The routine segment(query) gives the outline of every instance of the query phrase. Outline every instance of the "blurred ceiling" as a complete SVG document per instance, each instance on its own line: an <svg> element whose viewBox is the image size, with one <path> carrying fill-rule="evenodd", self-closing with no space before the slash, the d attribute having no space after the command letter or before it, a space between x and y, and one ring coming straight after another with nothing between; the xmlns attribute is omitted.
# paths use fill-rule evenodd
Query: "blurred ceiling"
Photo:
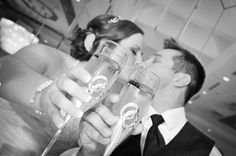
<svg viewBox="0 0 236 156"><path fill-rule="evenodd" d="M59 48L68 53L70 48L66 38L71 37L74 31L78 26L84 28L87 22L98 14L111 13L133 21L139 25L145 31L145 59L155 51L161 48L163 39L171 36L175 38L198 57L205 66L207 73L207 78L202 90L195 96L192 99L187 107L188 115L189 119L205 133L216 140L218 147L227 155L231 155L235 152L236 142L236 59L236 0L128 0L49 0L0 0L0 15L13 20L38 36L43 43ZM223 76L230 80L223 80Z"/></svg>

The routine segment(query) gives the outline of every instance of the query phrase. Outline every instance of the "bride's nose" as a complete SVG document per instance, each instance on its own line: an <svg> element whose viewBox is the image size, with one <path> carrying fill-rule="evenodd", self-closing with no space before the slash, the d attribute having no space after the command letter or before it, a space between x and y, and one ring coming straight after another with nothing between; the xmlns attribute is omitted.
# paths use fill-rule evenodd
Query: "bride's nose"
<svg viewBox="0 0 236 156"><path fill-rule="evenodd" d="M142 52L141 51L137 53L135 57L135 65L137 65L138 66L143 64L142 56Z"/></svg>

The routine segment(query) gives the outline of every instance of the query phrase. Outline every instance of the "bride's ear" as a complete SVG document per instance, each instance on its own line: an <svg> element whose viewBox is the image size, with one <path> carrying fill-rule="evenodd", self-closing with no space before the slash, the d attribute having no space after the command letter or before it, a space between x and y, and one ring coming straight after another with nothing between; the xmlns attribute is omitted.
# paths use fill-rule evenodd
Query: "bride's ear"
<svg viewBox="0 0 236 156"><path fill-rule="evenodd" d="M191 81L191 76L189 74L183 73L177 73L176 77L174 79L174 85L177 87L183 87L188 85Z"/></svg>
<svg viewBox="0 0 236 156"><path fill-rule="evenodd" d="M84 41L84 46L87 51L90 51L91 50L93 46L93 42L94 42L96 37L95 34L91 33L87 34L87 35Z"/></svg>

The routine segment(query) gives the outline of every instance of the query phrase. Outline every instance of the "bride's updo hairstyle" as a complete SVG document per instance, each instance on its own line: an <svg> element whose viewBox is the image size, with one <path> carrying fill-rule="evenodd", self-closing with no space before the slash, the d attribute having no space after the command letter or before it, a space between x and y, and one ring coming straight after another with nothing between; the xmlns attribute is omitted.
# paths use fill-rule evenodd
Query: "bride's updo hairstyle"
<svg viewBox="0 0 236 156"><path fill-rule="evenodd" d="M142 30L134 23L128 20L122 19L121 17L108 14L105 14L97 16L89 22L86 29L84 29L78 28L71 43L71 56L81 61L85 61L89 60L92 55L102 39L106 39L114 41L118 43L122 40L131 36L134 34L141 33L139 34L144 34ZM94 34L94 39L92 44L91 42L91 50L86 47L85 45L85 41L89 34Z"/></svg>

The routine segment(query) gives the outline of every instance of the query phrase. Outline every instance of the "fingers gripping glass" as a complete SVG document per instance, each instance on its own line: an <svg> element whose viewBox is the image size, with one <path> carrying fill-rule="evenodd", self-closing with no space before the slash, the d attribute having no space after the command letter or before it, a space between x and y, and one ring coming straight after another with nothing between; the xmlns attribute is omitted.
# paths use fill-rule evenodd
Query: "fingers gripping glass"
<svg viewBox="0 0 236 156"><path fill-rule="evenodd" d="M122 69L125 64L128 57L128 53L118 44L112 41L108 40L103 40L96 51L85 66L85 69L91 74L92 78L89 82L88 84L82 84L86 89L88 93L92 96L91 100L87 102L84 102L81 106L77 106L81 109L81 118L83 115L83 113L94 107L105 97L106 93L106 92L115 81L117 78ZM48 153L52 146L60 135L63 130L66 126L71 117L70 115L67 115L65 119L65 124L60 128L58 130L48 145L44 150L44 151L41 156L45 156ZM72 101L77 101L74 99L72 99Z"/></svg>

